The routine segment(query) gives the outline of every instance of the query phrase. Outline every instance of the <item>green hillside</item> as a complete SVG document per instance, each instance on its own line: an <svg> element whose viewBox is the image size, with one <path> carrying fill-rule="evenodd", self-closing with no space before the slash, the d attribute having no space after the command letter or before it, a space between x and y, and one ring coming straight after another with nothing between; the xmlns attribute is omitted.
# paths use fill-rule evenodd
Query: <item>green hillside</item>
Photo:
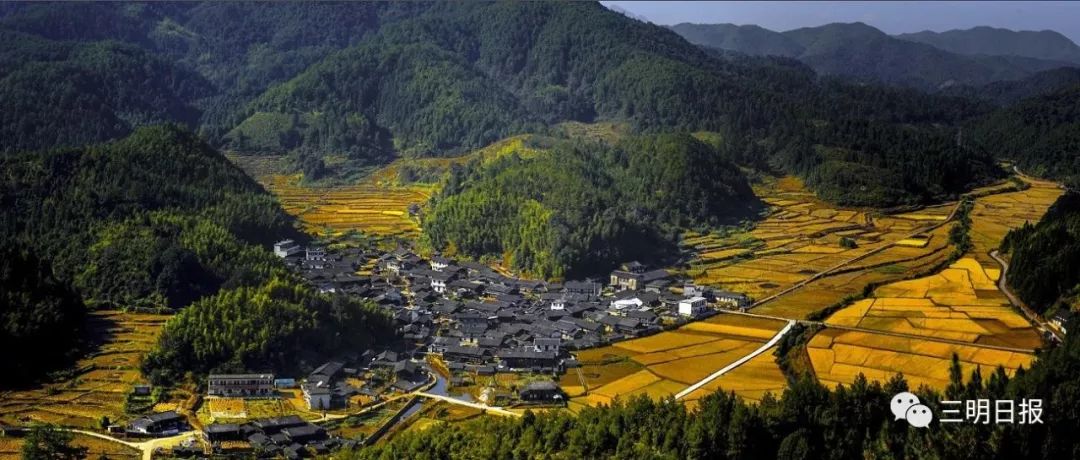
<svg viewBox="0 0 1080 460"><path fill-rule="evenodd" d="M87 43L59 42L0 30L0 40L6 44L0 52L0 115L0 153L59 146L75 146L104 141L126 135L138 126L169 121L197 126L201 111L192 104L195 99L211 94L212 86L197 74L135 46L113 41Z"/></svg>
<svg viewBox="0 0 1080 460"><path fill-rule="evenodd" d="M1020 101L1011 106L1003 108L972 122L971 136L997 157L1011 159L1026 173L1042 177L1054 178L1075 185L1080 179L1080 138L1080 85L1069 89Z"/></svg>
<svg viewBox="0 0 1080 460"><path fill-rule="evenodd" d="M943 32L926 31L896 35L900 39L928 44L940 49L960 54L971 55L988 55L1015 56L1069 62L1080 65L1080 47L1062 34L1051 30L1035 31L1019 31L983 26L963 30L951 30Z"/></svg>
<svg viewBox="0 0 1080 460"><path fill-rule="evenodd" d="M90 305L180 307L223 286L252 283L283 266L263 247L277 237L292 233L292 223L262 188L191 133L171 126L144 127L122 140L107 144L45 152L13 154L0 159L0 168L6 172L0 186L0 200L8 211L0 215L0 225L6 238L19 242L51 262L60 279L76 287Z"/></svg>
<svg viewBox="0 0 1080 460"><path fill-rule="evenodd" d="M628 139L614 146L557 142L541 154L526 158L514 154L483 165L475 164L453 171L447 186L434 199L424 223L425 237L435 249L448 250L477 258L488 257L500 260L515 269L543 277L580 277L604 272L621 261L638 259L655 263L673 255L679 228L738 223L740 219L750 218L759 205L741 172L711 147L687 135L662 135Z"/></svg>

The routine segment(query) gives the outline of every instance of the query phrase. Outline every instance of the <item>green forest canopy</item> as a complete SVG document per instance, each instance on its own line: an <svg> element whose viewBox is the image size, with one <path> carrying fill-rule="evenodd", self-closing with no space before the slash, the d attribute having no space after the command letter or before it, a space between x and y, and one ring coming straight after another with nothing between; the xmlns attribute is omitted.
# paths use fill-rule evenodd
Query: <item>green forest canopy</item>
<svg viewBox="0 0 1080 460"><path fill-rule="evenodd" d="M446 186L433 200L424 221L424 236L433 248L476 257L494 257L507 262L510 267L543 277L577 277L603 272L619 262L633 260L658 261L673 254L678 230L734 223L753 216L759 205L743 174L714 148L686 134L632 137L615 145L559 141L529 158L514 153L484 164L476 163L452 170Z"/></svg>

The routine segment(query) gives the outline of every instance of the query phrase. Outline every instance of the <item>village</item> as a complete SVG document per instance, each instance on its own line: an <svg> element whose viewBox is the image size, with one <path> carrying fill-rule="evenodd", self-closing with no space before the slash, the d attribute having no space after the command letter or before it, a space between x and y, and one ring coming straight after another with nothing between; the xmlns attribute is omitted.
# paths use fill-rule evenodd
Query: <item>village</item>
<svg viewBox="0 0 1080 460"><path fill-rule="evenodd" d="M715 313L717 308L746 309L752 301L747 295L678 283L665 271L630 262L611 272L607 284L591 279L559 283L510 278L481 263L455 260L438 256L425 260L404 248L378 255L353 250L331 253L315 246L302 251L295 242L285 240L275 245L274 252L299 270L323 292L342 292L369 299L390 310L407 345L406 356L418 357L431 353L440 357L450 371L487 375L505 372L557 375L576 364L569 352L656 333ZM370 262L376 263L370 277L356 275L357 269Z"/></svg>
<svg viewBox="0 0 1080 460"><path fill-rule="evenodd" d="M305 376L284 376L252 369L247 373L209 375L197 421L172 410L144 415L109 431L131 437L167 437L197 431L202 439L173 446L168 454L180 457L200 456L208 445L211 453L253 453L262 457L300 458L372 442L416 411L423 397L489 410L565 407L568 398L557 382L560 374L579 366L572 352L653 334L716 314L720 309L745 310L753 300L746 295L681 283L666 270L652 269L635 261L623 264L603 282L593 279L550 282L509 277L481 263L436 256L425 259L404 247L388 252L327 248L317 245L303 247L290 239L275 243L273 252L323 293L337 293L369 299L392 314L400 342L383 350L350 350L320 365ZM394 410L377 431L353 438L319 424L391 406ZM297 413L273 412L274 417L252 418L243 405L269 404L288 399ZM148 394L152 389L144 385L134 390Z"/></svg>

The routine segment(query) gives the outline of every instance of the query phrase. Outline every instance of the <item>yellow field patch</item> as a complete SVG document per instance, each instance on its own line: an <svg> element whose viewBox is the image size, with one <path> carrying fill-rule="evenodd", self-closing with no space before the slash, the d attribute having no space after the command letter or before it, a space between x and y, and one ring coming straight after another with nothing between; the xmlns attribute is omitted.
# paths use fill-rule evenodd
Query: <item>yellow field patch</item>
<svg viewBox="0 0 1080 460"><path fill-rule="evenodd" d="M730 351L692 357L650 366L650 370L658 376L689 385L700 380L705 377L757 349L761 345L756 343L747 343Z"/></svg>
<svg viewBox="0 0 1080 460"><path fill-rule="evenodd" d="M621 395L625 395L639 389L660 381L661 379L648 370L642 370L640 371L595 389L591 389L589 392L612 398Z"/></svg>
<svg viewBox="0 0 1080 460"><path fill-rule="evenodd" d="M937 274L921 278L897 282L880 287L874 291L874 298L861 300L833 314L825 323L901 333L937 337L976 343L1018 343L1033 348L1039 344L1039 335L1023 316L1014 310L978 261L972 258L962 258ZM1005 335L1006 339L993 339L997 335Z"/></svg>
<svg viewBox="0 0 1080 460"><path fill-rule="evenodd" d="M715 340L717 338L709 336L668 331L641 338L620 342L614 346L638 353L644 353L667 350L675 348L679 348Z"/></svg>

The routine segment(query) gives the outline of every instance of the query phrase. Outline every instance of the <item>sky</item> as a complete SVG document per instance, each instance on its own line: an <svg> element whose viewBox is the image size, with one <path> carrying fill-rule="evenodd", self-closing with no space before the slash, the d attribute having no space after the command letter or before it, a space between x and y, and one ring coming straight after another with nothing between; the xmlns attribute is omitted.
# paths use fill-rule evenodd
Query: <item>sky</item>
<svg viewBox="0 0 1080 460"><path fill-rule="evenodd" d="M1022 1L938 2L903 1L884 2L838 1L804 2L650 2L603 1L605 5L614 5L657 24L670 25L683 22L753 24L777 31L781 31L836 22L863 22L891 34L914 32L925 30L942 31L953 29L965 29L980 25L1020 30L1055 30L1080 44L1080 2L1026 2Z"/></svg>

